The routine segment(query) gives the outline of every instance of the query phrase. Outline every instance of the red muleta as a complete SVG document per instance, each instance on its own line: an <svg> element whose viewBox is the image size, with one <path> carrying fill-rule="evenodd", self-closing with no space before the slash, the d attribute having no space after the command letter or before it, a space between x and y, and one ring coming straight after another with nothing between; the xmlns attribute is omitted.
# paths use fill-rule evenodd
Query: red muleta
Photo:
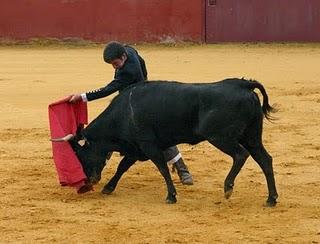
<svg viewBox="0 0 320 244"><path fill-rule="evenodd" d="M76 134L77 129L82 128L88 121L87 103L81 102L74 104L68 102L71 97L67 97L59 101L50 104L48 108L51 138L55 138L62 137L68 134ZM87 178L83 170L82 165L68 142L52 142L52 146L53 158L56 168L60 184L63 186L68 186L75 187L78 193L84 193L93 189L92 185L88 183Z"/></svg>

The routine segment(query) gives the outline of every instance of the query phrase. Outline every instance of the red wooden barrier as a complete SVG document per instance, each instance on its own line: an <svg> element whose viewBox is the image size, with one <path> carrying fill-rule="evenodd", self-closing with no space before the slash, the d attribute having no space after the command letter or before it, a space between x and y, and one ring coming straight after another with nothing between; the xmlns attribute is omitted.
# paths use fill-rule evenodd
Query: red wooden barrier
<svg viewBox="0 0 320 244"><path fill-rule="evenodd" d="M320 0L227 0L206 0L206 42L243 41L320 41Z"/></svg>
<svg viewBox="0 0 320 244"><path fill-rule="evenodd" d="M204 42L245 41L320 41L320 0L174 0L0 0L0 38L26 39L38 37L43 38L53 37L58 38L73 37L102 42L113 40L128 42L170 42L181 41Z"/></svg>
<svg viewBox="0 0 320 244"><path fill-rule="evenodd" d="M135 42L188 41L201 42L204 36L203 31L204 13L203 0L88 0L0 0L0 37L4 38L21 39L27 39L37 37L53 37L57 38L74 37L97 41L120 40L118 41Z"/></svg>

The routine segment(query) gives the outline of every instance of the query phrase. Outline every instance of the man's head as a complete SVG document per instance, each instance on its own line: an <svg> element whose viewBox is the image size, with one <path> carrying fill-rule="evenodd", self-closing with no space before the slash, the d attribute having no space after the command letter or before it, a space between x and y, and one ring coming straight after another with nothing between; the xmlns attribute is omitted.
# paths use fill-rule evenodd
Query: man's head
<svg viewBox="0 0 320 244"><path fill-rule="evenodd" d="M113 42L109 42L106 46L103 53L103 57L105 62L111 64L115 69L119 69L122 68L127 58L127 53L123 44L120 43L115 41L111 41Z"/></svg>

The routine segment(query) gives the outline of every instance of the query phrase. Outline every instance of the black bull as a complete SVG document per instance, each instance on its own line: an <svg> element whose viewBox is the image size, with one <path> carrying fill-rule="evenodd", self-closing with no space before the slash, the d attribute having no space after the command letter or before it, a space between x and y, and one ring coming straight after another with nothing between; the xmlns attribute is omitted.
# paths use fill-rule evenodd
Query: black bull
<svg viewBox="0 0 320 244"><path fill-rule="evenodd" d="M267 201L267 206L275 206L278 195L276 189L271 157L263 146L262 140L263 118L271 119L268 114L274 110L269 104L267 94L263 86L257 81L233 78L214 83L188 84L176 82L155 81L137 84L128 88L115 97L109 106L94 120L84 129L80 131L74 136L68 136L62 139L69 141L80 160L87 176L94 183L98 182L108 154L113 151L120 152L124 157L121 161L114 176L104 187L103 193L110 194L115 188L122 175L138 160L144 161L150 159L156 165L166 182L168 194L166 199L167 203L176 203L176 190L172 181L168 167L162 152L168 147L182 143L195 144L205 140L233 158L233 163L224 183L225 198L230 198L233 188L235 179L250 154L259 165L267 180L269 195ZM262 107L257 95L253 90L257 88L261 92L263 100ZM77 141L85 139L85 144L81 147Z"/></svg>

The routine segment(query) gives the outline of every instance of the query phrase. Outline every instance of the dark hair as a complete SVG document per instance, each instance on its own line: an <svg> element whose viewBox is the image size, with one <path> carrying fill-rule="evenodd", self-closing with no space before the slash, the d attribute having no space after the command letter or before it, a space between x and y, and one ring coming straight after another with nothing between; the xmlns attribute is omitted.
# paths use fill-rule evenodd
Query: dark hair
<svg viewBox="0 0 320 244"><path fill-rule="evenodd" d="M103 57L105 62L109 63L113 60L116 59L121 58L122 55L126 53L126 51L124 45L116 41L111 41L113 42L109 42L106 46L103 53Z"/></svg>

